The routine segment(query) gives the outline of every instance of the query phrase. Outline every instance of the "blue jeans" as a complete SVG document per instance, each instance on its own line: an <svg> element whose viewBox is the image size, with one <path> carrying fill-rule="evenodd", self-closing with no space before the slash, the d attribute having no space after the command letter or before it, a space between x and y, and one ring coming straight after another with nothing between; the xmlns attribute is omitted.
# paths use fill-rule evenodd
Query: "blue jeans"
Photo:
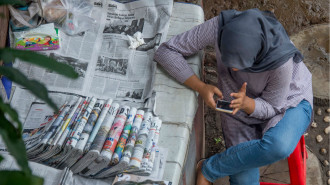
<svg viewBox="0 0 330 185"><path fill-rule="evenodd" d="M221 177L230 176L230 185L259 185L259 167L267 165L288 157L294 150L301 137L308 127L311 119L312 112L312 108L309 102L303 99L298 106L287 110L282 120L278 122L276 126L269 129L261 139L248 141L229 148L223 152L212 156L203 162L202 173L206 179L212 182Z"/></svg>

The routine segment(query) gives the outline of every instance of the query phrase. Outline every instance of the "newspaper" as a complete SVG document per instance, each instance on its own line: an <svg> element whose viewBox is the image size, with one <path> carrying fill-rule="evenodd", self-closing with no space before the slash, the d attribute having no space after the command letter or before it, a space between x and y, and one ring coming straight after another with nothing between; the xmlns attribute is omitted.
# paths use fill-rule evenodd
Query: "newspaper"
<svg viewBox="0 0 330 185"><path fill-rule="evenodd" d="M111 165L113 166L119 163L120 159L121 159L122 153L126 144L126 142L128 138L130 131L132 127L132 124L136 115L137 111L138 110L134 107L132 107L129 114L128 114L126 123L125 124L124 128L117 145L111 160Z"/></svg>
<svg viewBox="0 0 330 185"><path fill-rule="evenodd" d="M149 130L151 126L151 124L153 117L151 112L147 112L144 116L144 119L141 125L136 142L134 148L131 159L129 165L131 169L129 170L139 170L141 165L142 157L143 159L144 148L145 148L148 137Z"/></svg>
<svg viewBox="0 0 330 185"><path fill-rule="evenodd" d="M110 107L113 100L112 99L108 99L105 103L104 105L100 105L105 101L99 100L97 101L93 110L92 113L88 119L78 143L77 142L76 146L70 144L74 144L69 139L66 146L70 145L73 147L72 151L69 156L68 154L67 160L63 161L62 164L60 164L59 168L67 167L71 167L82 155L84 152L84 148L86 148L85 153L89 152L89 147L94 140L95 136L101 125ZM103 107L100 114L100 116L98 116L101 106L102 107L103 106ZM97 116L97 120L93 120L96 118Z"/></svg>
<svg viewBox="0 0 330 185"><path fill-rule="evenodd" d="M44 165L33 162L29 162L29 167L31 168L32 172L32 174L36 176L43 177L44 179L44 184L49 185L59 185L62 180L62 184L68 184L67 182L63 182L62 179L65 175L66 172L64 171L49 167L48 167ZM19 170L19 167L16 162L12 156L7 154L1 153L1 156L5 158L4 159L0 164L0 170Z"/></svg>
<svg viewBox="0 0 330 185"><path fill-rule="evenodd" d="M144 113L144 111L142 110L138 110L135 116L135 118L130 131L130 135L129 135L125 146L123 150L123 156L121 160L120 161L114 156L112 160L118 160L118 162L116 163L112 163L111 166L108 167L104 169L98 174L97 173L96 177L103 177L110 176L113 174L115 174L120 171L124 170L128 168L129 163L134 147L135 142L137 138L138 132L143 119Z"/></svg>
<svg viewBox="0 0 330 185"><path fill-rule="evenodd" d="M141 169L144 174L145 172L145 175L150 175L152 172L153 167L156 153L156 149L159 137L161 125L162 125L162 122L157 116L152 123L151 128L149 131L147 143L145 147L143 156L141 164Z"/></svg>
<svg viewBox="0 0 330 185"><path fill-rule="evenodd" d="M106 167L107 167L110 162L115 149L119 138L120 138L123 129L130 109L130 107L126 106L122 106L118 111L116 118L113 123L111 128L105 141L101 152L99 157L92 163L90 164L88 173L85 173L85 175L94 175L102 169Z"/></svg>
<svg viewBox="0 0 330 185"><path fill-rule="evenodd" d="M54 112L48 105L39 103L33 103L30 109L30 111L29 115L26 119L25 125L23 129L22 137L25 143L27 149L28 149L34 146L39 143L40 143L41 138L45 136L47 129L48 131L49 126L53 119ZM64 108L66 106L62 106L60 110Z"/></svg>
<svg viewBox="0 0 330 185"><path fill-rule="evenodd" d="M121 106L118 110L118 112L115 118L109 131L108 132L101 151L98 156L93 162L89 164L88 168L85 169L80 173L87 176L92 175L93 175L102 169L105 168L110 161L115 147L120 136L122 129L123 131L124 124L127 118L128 110L129 112L130 107L126 106Z"/></svg>
<svg viewBox="0 0 330 185"><path fill-rule="evenodd" d="M129 174L119 174L115 179L112 185L130 185L133 183L138 182L138 184L145 185L172 185L172 182L160 180L153 180L149 178L135 175Z"/></svg>
<svg viewBox="0 0 330 185"><path fill-rule="evenodd" d="M113 185L116 184L117 181L124 181L122 180L137 182L141 182L145 181L149 179L150 180L154 182L149 182L151 184L157 184L157 182L160 184L167 184L171 185L172 184L171 182L163 181L162 181L165 168L166 160L168 152L169 151L165 148L160 148L156 147L155 152L156 150L155 160L154 167L153 165L152 173L148 176L141 176L130 174L119 174L117 175L115 181L114 179ZM147 182L146 182L147 185L149 183ZM127 176L124 178L122 177Z"/></svg>
<svg viewBox="0 0 330 185"><path fill-rule="evenodd" d="M67 127L67 123L69 122L71 117L69 116L73 115L72 112L75 112L77 107L79 107L76 105L81 103L81 98L79 98L64 122L62 128L60 131L61 134L61 130L63 133L60 140L57 142L55 139L54 144L55 150L58 149L58 151L62 150L61 151L60 153L56 152L57 154L58 155L54 156L46 161L45 164L51 165L56 167L61 161L67 158L72 147L68 146L63 146L65 140L71 140L71 143L77 143L80 137L82 131L94 106L96 102L96 98L93 97L89 103L86 109L83 113L81 117L76 123L76 128L74 129L73 130L72 134L68 135L71 129L64 130L68 132L64 133L63 128Z"/></svg>
<svg viewBox="0 0 330 185"><path fill-rule="evenodd" d="M87 171L90 169L86 168L86 167L96 159L99 155L102 149L104 143L106 139L108 133L115 118L117 112L119 108L119 104L117 103L113 103L108 111L108 112L102 123L102 124L98 130L96 135L92 143L90 148L86 154L76 163L71 168L74 173L76 173L80 172L85 169L85 167Z"/></svg>
<svg viewBox="0 0 330 185"><path fill-rule="evenodd" d="M105 100L97 100L92 111L84 128L82 132L78 142L76 146L76 148L83 150L92 131L96 121L103 107L104 101Z"/></svg>
<svg viewBox="0 0 330 185"><path fill-rule="evenodd" d="M157 0L153 1L143 0L123 4L115 1L90 0L93 4L92 16L97 22L92 29L75 36L69 36L59 30L60 44L60 49L52 51L44 51L40 53L56 59L60 62L71 65L79 75L78 79L69 79L49 70L17 60L13 66L20 70L30 79L41 81L48 88L50 96L61 110L56 114L40 100L25 89L15 85L11 103L12 107L18 111L20 121L24 123L24 139L27 144L28 156L31 160L44 163L56 167L70 167L76 173L84 169L100 155L102 148L117 112L118 106L125 106L142 108L146 106L153 108L153 100L149 97L156 97L152 92L153 77L155 72L155 63L152 58L157 48L166 38L173 2L169 0ZM109 110L103 121L98 124L100 128L96 128L91 132L84 129L91 112L94 108L95 101L100 100L104 101L108 99L113 99L110 104L114 105ZM130 40L128 36L132 36L139 32L145 43L133 49L129 49ZM82 136L89 132L93 139L91 144L88 139L85 145L85 136L78 151L76 146ZM6 151L5 146L0 143L0 151ZM111 153L116 148L116 144L112 144ZM120 135L116 135L113 139L118 140ZM38 114L37 109L44 110ZM28 120L38 120L33 122ZM75 163L80 158L82 159Z"/></svg>
<svg viewBox="0 0 330 185"><path fill-rule="evenodd" d="M79 75L78 79L69 79L58 74L52 71L17 60L13 65L20 70L31 79L42 81L50 91L73 93L84 96L93 96L104 99L110 98L120 100L128 100L138 102L143 102L152 95L152 89L153 77L155 72L156 64L153 60L154 53L158 47L165 39L169 25L169 21L173 3L169 0L154 0L156 1L143 0L124 4L114 1L98 1L91 1L94 5L91 16L98 22L93 28L79 35L70 36L59 30L60 44L60 49L51 51L42 52L42 54L55 58L58 62L65 63L72 66ZM129 40L128 36L133 36L136 32L141 32L145 43L135 49L129 49Z"/></svg>
<svg viewBox="0 0 330 185"><path fill-rule="evenodd" d="M92 184L97 185L107 185L112 184L116 182L115 178L99 179L95 179L85 178L79 175L75 175L67 168L63 170L60 170L50 167L37 163L33 162L29 162L29 165L32 171L32 174L44 178L44 184L49 185L88 185ZM130 176L135 178L142 179L150 179L156 181L160 181L163 177L167 155L168 150L164 148L160 148L157 150L157 154L163 154L161 155L157 155L155 162L163 165L157 165L157 167L153 169L154 174L153 174L148 177L143 177L130 174ZM4 152L0 152L1 156L5 158L0 164L0 170L19 170L19 168L13 157ZM139 182L139 180L136 181Z"/></svg>
<svg viewBox="0 0 330 185"><path fill-rule="evenodd" d="M141 182L137 179L150 179L154 181L161 181L163 178L168 150L169 149L163 148L157 148L157 152L155 160L155 165L157 166L154 166L153 172L150 176L146 177L139 176L130 174L125 174L131 176L131 180L135 180L137 182ZM92 184L97 185L107 185L115 183L118 180L114 179L116 178L123 175L114 176L113 178L104 178L96 180L96 179L87 178L82 176L76 175L74 173L73 177L74 181L73 185L88 185Z"/></svg>
<svg viewBox="0 0 330 185"><path fill-rule="evenodd" d="M144 156L150 156L153 145L153 139L160 121L158 117L153 118L151 111L146 113L143 121L141 115L144 111L125 105L120 106L117 102L110 105L105 105L102 109L108 110L105 116L100 117L103 122L99 128L94 127L94 124L85 126L91 119L95 124L98 120L94 117L96 112L102 112L99 106L103 106L103 100L98 100L95 98L86 98L78 97L75 99L71 99L69 104L67 100L55 114L52 109L46 104L42 103L33 103L23 128L23 136L28 148L27 152L30 159L34 161L38 162L61 169L64 169L70 166L74 173L80 172L81 175L98 178L99 172L107 172L102 174L106 177L111 175L106 167L116 167L110 163L116 148L124 149L124 143L116 145L121 138L128 138L128 134L131 130L133 134L129 139L134 142L133 136L137 137L137 125L143 125L140 127L137 145L130 150L134 151L132 160L138 160L140 163ZM89 134L93 131L98 131L92 143L90 150L87 150L87 153L83 153L84 144L77 145L79 142L85 128L91 131L84 134L88 134L85 139L89 138ZM116 173L127 170L128 164L123 168L119 164L120 169L117 168ZM151 175L146 168L139 171L145 173L138 173L141 175ZM145 136L146 140L140 143L142 136ZM81 157L82 157L75 165L74 163ZM146 145L144 148L140 146L142 144ZM74 164L72 167L67 164ZM143 152L148 153L143 156ZM110 98L107 103L112 101ZM137 154L142 154L138 157L137 158ZM134 121L133 116L136 118Z"/></svg>

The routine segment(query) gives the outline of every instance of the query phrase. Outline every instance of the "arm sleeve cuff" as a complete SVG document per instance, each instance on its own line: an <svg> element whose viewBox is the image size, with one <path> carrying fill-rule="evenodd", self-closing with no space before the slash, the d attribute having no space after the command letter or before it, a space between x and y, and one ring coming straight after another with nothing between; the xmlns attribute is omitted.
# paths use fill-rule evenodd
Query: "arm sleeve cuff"
<svg viewBox="0 0 330 185"><path fill-rule="evenodd" d="M253 113L248 116L260 119L268 119L276 115L274 108L267 102L264 100L260 98L256 98L255 101L255 108Z"/></svg>
<svg viewBox="0 0 330 185"><path fill-rule="evenodd" d="M178 73L177 72L175 76L173 73L173 77L178 81L183 84L187 79L195 74L190 66L189 67Z"/></svg>

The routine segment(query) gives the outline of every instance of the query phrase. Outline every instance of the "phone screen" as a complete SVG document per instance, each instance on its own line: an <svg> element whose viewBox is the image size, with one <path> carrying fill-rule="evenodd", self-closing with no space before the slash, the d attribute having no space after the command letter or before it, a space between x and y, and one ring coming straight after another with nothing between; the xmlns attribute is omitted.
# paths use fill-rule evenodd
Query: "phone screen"
<svg viewBox="0 0 330 185"><path fill-rule="evenodd" d="M234 109L230 108L230 102L222 100L218 100L217 103L216 108L219 109L228 110L226 111L232 112L233 110Z"/></svg>

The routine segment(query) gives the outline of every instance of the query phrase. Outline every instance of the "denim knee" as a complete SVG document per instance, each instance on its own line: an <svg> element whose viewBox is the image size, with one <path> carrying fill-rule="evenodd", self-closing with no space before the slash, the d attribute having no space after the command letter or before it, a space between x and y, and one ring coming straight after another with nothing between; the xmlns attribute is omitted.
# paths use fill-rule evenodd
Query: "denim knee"
<svg viewBox="0 0 330 185"><path fill-rule="evenodd" d="M265 152L265 155L267 155L269 160L272 160L269 162L274 162L279 160L287 158L293 151L295 147L290 145L288 141L284 139L280 138L273 137L271 138L266 139L262 138L260 143L261 147Z"/></svg>

